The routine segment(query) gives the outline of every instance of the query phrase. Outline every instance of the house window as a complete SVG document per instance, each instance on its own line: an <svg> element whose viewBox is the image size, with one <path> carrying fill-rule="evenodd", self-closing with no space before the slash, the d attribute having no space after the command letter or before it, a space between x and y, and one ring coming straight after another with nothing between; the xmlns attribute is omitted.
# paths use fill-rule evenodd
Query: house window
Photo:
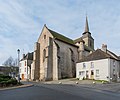
<svg viewBox="0 0 120 100"><path fill-rule="evenodd" d="M91 68L94 68L94 64L95 63L91 62Z"/></svg>
<svg viewBox="0 0 120 100"><path fill-rule="evenodd" d="M25 62L25 67L26 65L26 60Z"/></svg>
<svg viewBox="0 0 120 100"><path fill-rule="evenodd" d="M43 53L43 63L45 61L46 55L46 50L44 48Z"/></svg>
<svg viewBox="0 0 120 100"><path fill-rule="evenodd" d="M79 71L79 75L84 75L85 72L83 71Z"/></svg>
<svg viewBox="0 0 120 100"><path fill-rule="evenodd" d="M96 77L99 77L99 70L97 68L96 73Z"/></svg>
<svg viewBox="0 0 120 100"><path fill-rule="evenodd" d="M46 39L46 35L44 35L44 39Z"/></svg>
<svg viewBox="0 0 120 100"><path fill-rule="evenodd" d="M86 68L86 64L84 62L83 64L83 68Z"/></svg>
<svg viewBox="0 0 120 100"><path fill-rule="evenodd" d="M25 71L26 73L26 69L25 67Z"/></svg>
<svg viewBox="0 0 120 100"><path fill-rule="evenodd" d="M21 67L21 63L20 62L19 67Z"/></svg>

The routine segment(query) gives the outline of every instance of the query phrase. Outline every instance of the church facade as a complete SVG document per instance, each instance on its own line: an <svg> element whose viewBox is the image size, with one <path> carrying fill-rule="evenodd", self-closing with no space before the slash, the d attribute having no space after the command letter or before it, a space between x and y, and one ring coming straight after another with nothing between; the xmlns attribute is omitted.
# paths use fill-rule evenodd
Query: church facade
<svg viewBox="0 0 120 100"><path fill-rule="evenodd" d="M94 40L89 31L89 29L87 17L86 16L85 30L82 35L82 36L74 40L73 40L58 33L50 29L45 25L44 26L40 35L36 43L35 42L35 47L33 57L33 62L31 66L31 79L34 80L46 81L49 80L57 80L65 78L71 78L76 76L76 70L75 65L76 67L76 62L90 54L93 50L94 52Z"/></svg>

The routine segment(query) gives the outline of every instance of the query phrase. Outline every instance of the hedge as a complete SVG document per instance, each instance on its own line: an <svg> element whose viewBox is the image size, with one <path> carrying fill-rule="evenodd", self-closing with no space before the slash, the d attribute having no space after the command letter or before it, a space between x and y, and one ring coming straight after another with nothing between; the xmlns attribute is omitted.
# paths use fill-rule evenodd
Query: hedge
<svg viewBox="0 0 120 100"><path fill-rule="evenodd" d="M18 84L18 81L16 79L12 79L10 76L0 75L0 87L4 87L16 85Z"/></svg>

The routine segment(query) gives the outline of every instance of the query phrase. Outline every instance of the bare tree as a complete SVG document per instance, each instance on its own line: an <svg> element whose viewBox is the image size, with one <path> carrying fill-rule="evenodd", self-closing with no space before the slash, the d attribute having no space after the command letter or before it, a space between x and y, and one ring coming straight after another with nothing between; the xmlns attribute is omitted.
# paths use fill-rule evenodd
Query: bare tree
<svg viewBox="0 0 120 100"><path fill-rule="evenodd" d="M5 66L9 67L13 66L17 66L17 59L14 60L11 56L2 64Z"/></svg>

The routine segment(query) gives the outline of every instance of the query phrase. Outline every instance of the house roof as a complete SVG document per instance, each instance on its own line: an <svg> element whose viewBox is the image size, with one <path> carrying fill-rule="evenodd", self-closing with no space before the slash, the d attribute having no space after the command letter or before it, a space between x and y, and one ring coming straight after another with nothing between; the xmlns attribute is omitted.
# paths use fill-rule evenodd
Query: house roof
<svg viewBox="0 0 120 100"><path fill-rule="evenodd" d="M21 60L21 61L26 60L33 60L33 52L31 53L27 53Z"/></svg>
<svg viewBox="0 0 120 100"><path fill-rule="evenodd" d="M78 62L83 62L88 61L97 60L109 58L118 60L120 59L115 59L117 58L113 56L107 53L106 53L100 49L98 49L92 53L86 57L85 57Z"/></svg>
<svg viewBox="0 0 120 100"><path fill-rule="evenodd" d="M67 44L71 44L75 46L76 46L73 40L58 33L52 30L47 28L49 31L53 36L55 38L64 42L69 43Z"/></svg>

